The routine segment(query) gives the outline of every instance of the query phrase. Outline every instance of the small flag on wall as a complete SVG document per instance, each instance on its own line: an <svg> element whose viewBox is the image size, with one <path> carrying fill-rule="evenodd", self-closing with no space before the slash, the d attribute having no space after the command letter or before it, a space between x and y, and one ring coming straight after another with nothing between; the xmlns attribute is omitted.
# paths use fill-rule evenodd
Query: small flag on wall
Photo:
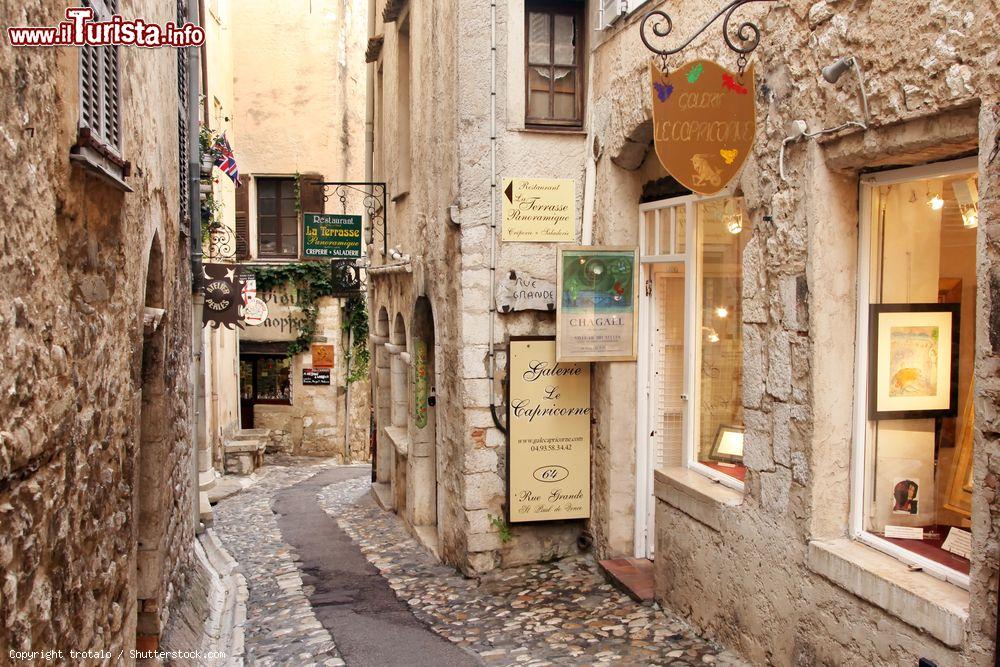
<svg viewBox="0 0 1000 667"><path fill-rule="evenodd" d="M215 156L214 164L217 166L232 179L236 187L240 187L239 174L237 163L231 147L224 133L216 139L212 149Z"/></svg>

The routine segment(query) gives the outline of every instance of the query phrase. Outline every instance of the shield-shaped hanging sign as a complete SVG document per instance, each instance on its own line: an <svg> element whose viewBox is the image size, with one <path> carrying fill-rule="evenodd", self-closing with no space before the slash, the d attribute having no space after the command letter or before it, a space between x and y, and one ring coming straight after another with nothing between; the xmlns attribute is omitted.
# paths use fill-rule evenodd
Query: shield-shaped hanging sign
<svg viewBox="0 0 1000 667"><path fill-rule="evenodd" d="M680 183L694 192L707 195L716 193L726 186L741 168L753 144L755 133L754 69L752 65L742 74L730 71L711 61L696 60L666 74L657 69L655 61L650 64L655 149L662 166Z"/></svg>

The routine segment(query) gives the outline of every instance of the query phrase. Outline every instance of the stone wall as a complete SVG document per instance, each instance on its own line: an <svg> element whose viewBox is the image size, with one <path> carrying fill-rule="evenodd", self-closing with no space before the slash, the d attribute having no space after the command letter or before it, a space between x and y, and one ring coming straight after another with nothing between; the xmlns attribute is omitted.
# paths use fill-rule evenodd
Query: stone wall
<svg viewBox="0 0 1000 667"><path fill-rule="evenodd" d="M135 646L138 615L143 635L158 632L189 563L193 534L191 435L188 384L191 355L190 272L187 237L179 228L177 93L177 55L172 49L121 49L122 152L132 165L128 194L69 164L78 121L78 50L0 48L0 87L7 92L0 113L0 164L5 177L0 199L0 269L5 277L0 287L0 437L0 571L3 579L0 600L0 649L102 649L117 653ZM5 4L0 13L3 25L52 25L64 18L65 2L35 1ZM134 15L159 24L176 19L175 2L140 0L127 7ZM143 339L143 306L151 300L166 310L154 344ZM156 530L145 532L143 571L137 578L139 523ZM155 441L142 438L143 422L160 424Z"/></svg>
<svg viewBox="0 0 1000 667"><path fill-rule="evenodd" d="M487 364L492 296L490 281L490 87L490 4L460 0L427 7L412 3L399 19L385 24L377 17L374 33L384 36L380 62L376 63L376 99L382 102L375 121L375 180L387 180L391 197L389 243L411 256L412 272L374 276L371 306L373 329L379 309L385 306L391 331L397 313L402 315L409 339L417 298L426 297L432 310L437 369L436 450L439 489L438 524L442 558L473 574L501 566L552 558L574 551L583 522L514 528L511 540L503 545L490 518L504 516L507 441L491 415ZM581 220L585 145L583 132L533 132L524 128L524 2L497 5L497 177L571 178L576 180L576 218ZM400 169L397 58L399 25L407 23L409 31L411 74L409 80L409 121L414 169L408 184ZM555 281L555 245L542 243L501 245L497 226L497 271L523 271L541 279ZM502 344L507 335L553 334L555 317L544 312L496 316L495 339ZM433 492L419 476L409 481L424 494ZM387 261L375 251L375 265ZM387 3L377 2L376 18ZM499 388L496 403L504 401Z"/></svg>
<svg viewBox="0 0 1000 667"><path fill-rule="evenodd" d="M744 260L744 383L746 491L735 506L714 500L711 492L690 492L715 509L710 521L673 492L657 503L657 598L759 664L914 664L921 655L945 664L988 664L992 650L997 572L996 483L995 345L992 314L996 199L996 80L988 75L997 62L988 8L944 0L918 12L903 3L864 5L843 0L747 6L732 21L756 20L764 37L752 60L757 61L757 143L735 185L745 197L755 229ZM878 572L868 587L853 590L828 568L829 554L818 545L847 542L854 413L855 320L857 304L858 180L861 170L879 166L916 164L980 152L980 256L973 566L968 596L954 586L939 591L927 574L912 585L926 585L940 612L932 622L873 601L905 579L905 567L894 561L869 571ZM664 175L650 152L648 54L637 37L642 11L605 32L595 54L594 120L604 156L598 162L596 242L636 243L635 212L642 184ZM601 508L594 526L599 554L618 555L632 551L632 535L614 517L629 516L634 498L616 491L635 488L629 462L636 448L629 417L629 367L610 367L595 374L595 507ZM846 54L860 58L873 121L868 132L856 128L786 148L784 181L778 175L778 154L790 120L805 119L811 131L861 117L856 79L850 73L833 86L820 79L820 69ZM670 44L681 43L718 10L713 4L668 2L658 5L675 19ZM709 58L735 70L735 54L725 50L717 22L670 64L674 69L695 58Z"/></svg>

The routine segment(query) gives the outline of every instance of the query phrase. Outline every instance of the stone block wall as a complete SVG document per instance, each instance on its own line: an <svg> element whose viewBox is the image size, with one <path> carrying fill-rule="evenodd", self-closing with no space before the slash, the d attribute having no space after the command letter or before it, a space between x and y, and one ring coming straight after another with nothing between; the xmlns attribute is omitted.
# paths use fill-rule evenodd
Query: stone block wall
<svg viewBox="0 0 1000 667"><path fill-rule="evenodd" d="M745 7L732 20L753 20L762 30L761 46L755 51L758 141L734 186L745 198L754 229L743 265L745 462L749 470L741 506L719 508L719 526L713 528L671 503L657 502L657 595L661 601L758 664L914 664L919 656L933 657L940 664L988 664L993 649L997 572L996 487L995 357L992 314L996 201L997 82L986 73L996 66L995 38L984 27L993 22L988 8L945 0L916 13L905 3L861 5L849 1L806 1ZM977 152L980 156L979 300L972 582L964 611L945 615L964 627L964 640L947 645L911 619L862 600L809 562L809 543L849 538L857 288L859 176L867 168L926 163ZM649 148L649 54L636 38L642 10L604 33L594 74L594 120L604 156L598 161L597 239L635 242L634 214L642 184L664 175ZM595 507L603 508L593 525L599 554L631 550L631 536L621 534L613 518L629 511L629 498L614 495L621 486L610 482L617 460L631 456L636 442L630 437L599 439L595 454ZM862 117L856 77L848 73L834 86L821 79L819 70L845 54L859 57L873 119L867 132L857 128L785 147L783 179L778 171L778 155L790 121L803 118L811 131ZM717 23L668 64L676 71L689 60L706 57L735 70L737 56L724 48ZM595 414L598 432L620 432L604 424L621 418L621 393L611 392L612 369L595 376ZM660 3L674 20L672 39L691 36L716 10L708 4Z"/></svg>
<svg viewBox="0 0 1000 667"><path fill-rule="evenodd" d="M172 49L123 49L121 53L122 150L133 166L128 194L69 164L69 151L76 140L78 116L78 50L0 48L0 88L7 92L0 113L0 169L5 175L0 200L0 270L6 278L0 283L0 457L0 650L73 648L118 651L135 646L137 610L137 498L150 491L137 485L141 470L152 462L142 459L139 447L143 351L143 309L148 282L161 285L162 384L170 390L155 399L156 417L165 424L156 456L156 497L145 500L163 510L155 519L159 560L153 587L157 592L143 611L161 626L187 569L194 532L193 475L188 383L191 354L190 273L187 236L179 229L177 94L177 56ZM3 4L0 20L4 25L54 25L64 17L66 3L47 0ZM131 2L127 10L153 23L176 20L176 3L159 0ZM154 244L163 261L146 266Z"/></svg>

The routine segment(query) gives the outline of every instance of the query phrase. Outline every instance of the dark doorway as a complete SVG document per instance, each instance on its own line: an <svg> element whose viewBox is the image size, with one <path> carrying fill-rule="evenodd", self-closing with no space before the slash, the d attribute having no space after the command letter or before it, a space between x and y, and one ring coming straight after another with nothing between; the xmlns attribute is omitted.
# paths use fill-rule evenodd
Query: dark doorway
<svg viewBox="0 0 1000 667"><path fill-rule="evenodd" d="M245 429L254 428L254 405L259 404L291 404L291 359L285 355L240 354L241 427Z"/></svg>

